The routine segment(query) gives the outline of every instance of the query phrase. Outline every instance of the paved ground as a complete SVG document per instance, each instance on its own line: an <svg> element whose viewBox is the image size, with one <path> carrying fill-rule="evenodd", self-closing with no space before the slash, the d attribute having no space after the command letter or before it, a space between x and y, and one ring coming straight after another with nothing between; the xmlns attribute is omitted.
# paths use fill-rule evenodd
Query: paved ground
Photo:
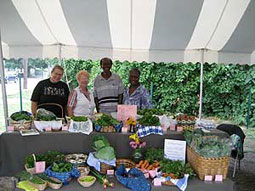
<svg viewBox="0 0 255 191"><path fill-rule="evenodd" d="M241 161L241 169L236 171L236 175L233 179L232 175L234 167L234 162L235 161L231 160L229 168L229 172L228 176L235 182L234 186L234 190L239 191L254 191L255 189L255 141L254 136L250 136L247 134L245 135L248 135L246 139L245 140L244 148L245 154L244 152L244 157ZM253 130L249 132L254 132Z"/></svg>

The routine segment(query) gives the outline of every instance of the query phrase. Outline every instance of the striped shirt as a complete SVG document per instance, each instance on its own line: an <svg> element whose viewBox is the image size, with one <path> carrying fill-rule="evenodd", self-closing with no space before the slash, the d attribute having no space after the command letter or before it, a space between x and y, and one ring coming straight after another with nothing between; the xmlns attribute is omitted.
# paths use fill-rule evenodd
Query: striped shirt
<svg viewBox="0 0 255 191"><path fill-rule="evenodd" d="M103 78L101 74L96 77L94 81L94 97L98 99L100 112L105 113L109 113L118 111L117 110L118 100L118 96L124 93L124 87L121 79L119 76L119 75L112 73L112 74L109 79L105 80L107 79Z"/></svg>

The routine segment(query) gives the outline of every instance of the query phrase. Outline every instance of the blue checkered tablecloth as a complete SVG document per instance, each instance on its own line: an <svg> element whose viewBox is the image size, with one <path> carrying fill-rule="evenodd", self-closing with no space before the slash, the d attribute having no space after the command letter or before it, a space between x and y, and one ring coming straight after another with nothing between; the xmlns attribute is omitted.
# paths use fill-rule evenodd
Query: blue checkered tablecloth
<svg viewBox="0 0 255 191"><path fill-rule="evenodd" d="M147 136L151 134L154 134L163 135L163 129L159 126L149 126L137 125L138 130L137 133L138 137L141 137L139 138Z"/></svg>

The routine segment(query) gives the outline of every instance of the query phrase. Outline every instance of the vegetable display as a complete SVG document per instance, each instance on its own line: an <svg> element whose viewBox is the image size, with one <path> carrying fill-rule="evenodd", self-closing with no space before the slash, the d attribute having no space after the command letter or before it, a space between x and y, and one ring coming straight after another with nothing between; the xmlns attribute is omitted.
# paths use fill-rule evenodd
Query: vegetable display
<svg viewBox="0 0 255 191"><path fill-rule="evenodd" d="M157 168L159 168L160 164L159 162L154 162L150 164L148 161L149 160L141 160L136 166L136 167L141 169L142 171L147 170L153 170Z"/></svg>
<svg viewBox="0 0 255 191"><path fill-rule="evenodd" d="M161 109L141 109L139 110L138 110L137 114L140 115L150 114L151 115L163 115L167 113L165 112Z"/></svg>
<svg viewBox="0 0 255 191"><path fill-rule="evenodd" d="M148 148L145 153L144 156L144 157L149 163L150 164L154 163L156 161L160 161L164 159L164 153L163 149L149 148Z"/></svg>
<svg viewBox="0 0 255 191"><path fill-rule="evenodd" d="M41 108L37 110L36 117L38 121L55 121L56 119L56 115L52 112L48 111L44 109Z"/></svg>
<svg viewBox="0 0 255 191"><path fill-rule="evenodd" d="M111 147L108 141L104 136L100 135L93 137L92 146L95 151L96 151L94 155L96 158L108 161L110 161L116 158L115 151L113 147Z"/></svg>
<svg viewBox="0 0 255 191"><path fill-rule="evenodd" d="M184 136L186 140L188 145L200 155L204 157L210 158L214 158L228 156L230 152L231 148L231 143L230 139L226 138L221 138L217 136L211 136L207 134L206 134L200 129L196 129L193 131L184 131Z"/></svg>
<svg viewBox="0 0 255 191"><path fill-rule="evenodd" d="M151 115L153 114L147 113L142 117L143 118L138 119L138 123L141 125L148 126L160 126L160 121L158 117L156 116Z"/></svg>
<svg viewBox="0 0 255 191"><path fill-rule="evenodd" d="M71 119L76 122L85 122L89 119L85 116L72 116Z"/></svg>
<svg viewBox="0 0 255 191"><path fill-rule="evenodd" d="M28 180L33 183L36 184L45 184L45 182L40 178L36 175L32 175L29 173L25 171L21 171L21 172L15 175L15 176L21 180Z"/></svg>
<svg viewBox="0 0 255 191"><path fill-rule="evenodd" d="M107 188L109 186L110 187L114 187L114 183L110 183L106 176L104 175L102 175L98 172L96 170L92 169L91 172L98 180L103 186L103 188Z"/></svg>
<svg viewBox="0 0 255 191"><path fill-rule="evenodd" d="M60 162L64 161L64 159L65 157L63 153L56 151L49 151L43 154L38 154L34 155L36 156L36 161L45 161L46 163L46 167L50 166L52 164L55 162L59 163ZM25 163L26 163L28 168L33 168L34 166L34 157L31 155L27 155L25 159Z"/></svg>
<svg viewBox="0 0 255 191"><path fill-rule="evenodd" d="M41 174L36 175L43 180L54 184L62 184L62 182L60 181L55 181L46 175L46 174L43 173Z"/></svg>
<svg viewBox="0 0 255 191"><path fill-rule="evenodd" d="M26 121L30 121L32 118L31 119L31 114L26 111L19 111L21 112L16 112L11 115L10 118L15 121L26 120Z"/></svg>
<svg viewBox="0 0 255 191"><path fill-rule="evenodd" d="M106 114L103 114L102 116L98 118L94 121L95 125L106 126L111 126L118 125L121 123L112 117Z"/></svg>
<svg viewBox="0 0 255 191"><path fill-rule="evenodd" d="M51 168L53 170L51 171L57 172L61 172L59 173L66 172L70 172L72 170L73 166L69 163L60 163L58 164L54 162Z"/></svg>
<svg viewBox="0 0 255 191"><path fill-rule="evenodd" d="M191 177L194 176L194 173L192 169L188 163L185 164L184 162L180 161L172 161L167 159L163 159L160 163L160 167L161 171L172 178L177 179L183 178L185 174L189 174Z"/></svg>
<svg viewBox="0 0 255 191"><path fill-rule="evenodd" d="M79 180L82 182L91 182L95 180L95 177L91 176L87 176L83 177Z"/></svg>

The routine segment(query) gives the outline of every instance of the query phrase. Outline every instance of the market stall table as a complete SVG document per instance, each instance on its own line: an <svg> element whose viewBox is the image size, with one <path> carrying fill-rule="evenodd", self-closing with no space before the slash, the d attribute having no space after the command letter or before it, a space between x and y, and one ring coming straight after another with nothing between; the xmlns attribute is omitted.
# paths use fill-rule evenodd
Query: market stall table
<svg viewBox="0 0 255 191"><path fill-rule="evenodd" d="M189 180L187 190L190 191L233 191L233 181L229 179L227 179L223 182L219 183L214 182L206 183L196 178L192 178L194 179ZM74 180L72 180L69 185L65 185L59 190L62 191L81 191L85 190L102 191L103 187L97 180L95 184L88 188L83 188L85 187L80 186L78 182ZM120 191L130 191L130 189L128 189L123 186L119 183L117 181L115 178L110 178L111 182L114 182L115 186L114 188L108 188L105 190ZM175 191L179 191L178 187L172 186L168 186L164 185L160 187L156 187L152 186L152 191L170 191L168 190ZM45 190L50 191L55 191L52 189L48 188ZM17 189L14 191L21 191L21 189Z"/></svg>
<svg viewBox="0 0 255 191"><path fill-rule="evenodd" d="M89 136L81 133L72 133L63 131L61 132L44 132L39 135L35 136L30 136L22 137L19 132L3 133L0 137L0 176L11 176L15 174L24 169L24 161L26 156L30 154L37 154L46 152L50 150L59 151L65 153L87 153L93 151L92 146L91 148L93 136L98 135L104 135L109 141L111 145L115 148L116 152L117 158L130 158L133 150L129 145L129 137L130 133L102 133L92 132ZM142 138L142 140L147 142L147 147L164 148L164 139L185 140L181 132L169 131L163 135L152 135ZM228 134L219 130L215 130L211 132L211 134L228 137Z"/></svg>

